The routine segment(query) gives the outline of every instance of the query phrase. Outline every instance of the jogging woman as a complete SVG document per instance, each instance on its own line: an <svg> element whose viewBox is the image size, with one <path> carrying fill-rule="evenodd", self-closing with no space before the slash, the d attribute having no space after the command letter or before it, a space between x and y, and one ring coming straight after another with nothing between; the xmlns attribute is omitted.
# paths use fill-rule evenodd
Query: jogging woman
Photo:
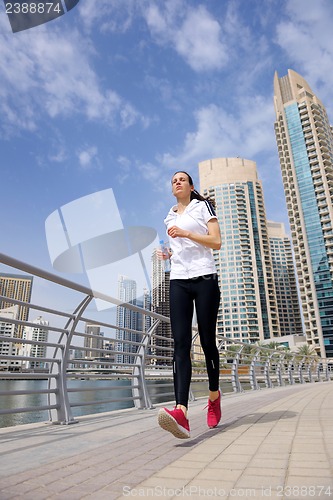
<svg viewBox="0 0 333 500"><path fill-rule="evenodd" d="M174 343L173 376L176 405L173 410L164 408L159 411L158 420L160 426L178 438L184 439L190 437L190 430L187 412L192 370L191 361L192 322L195 303L199 335L206 362L209 384L207 424L210 428L216 427L221 417L221 395L219 389L219 354L216 343L216 322L220 299L220 293L212 249L221 249L221 239L219 225L212 204L195 190L192 179L186 172L178 171L172 177L172 192L178 203L171 208L165 220L170 246L171 269L170 274L170 312L171 326Z"/></svg>

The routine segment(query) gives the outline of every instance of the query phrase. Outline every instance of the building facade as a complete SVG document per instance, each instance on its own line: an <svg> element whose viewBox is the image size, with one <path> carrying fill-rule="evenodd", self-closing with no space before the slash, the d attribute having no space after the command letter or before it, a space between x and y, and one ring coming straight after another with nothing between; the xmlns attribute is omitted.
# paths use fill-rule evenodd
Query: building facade
<svg viewBox="0 0 333 500"><path fill-rule="evenodd" d="M134 353L137 353L138 346L133 343L141 342L141 335L135 331L139 332L140 322L139 313L135 312L124 306L117 306L116 319L116 324L117 328L116 335L116 351L120 353L116 355L116 363L133 364L135 358ZM122 301L125 304L137 305L137 286L135 281L124 276L119 276L118 283L118 299Z"/></svg>
<svg viewBox="0 0 333 500"><path fill-rule="evenodd" d="M285 231L284 224L279 222L267 221L267 225L270 247L278 311L281 336L297 335L302 337L303 331L297 285L297 280L293 258L291 242Z"/></svg>
<svg viewBox="0 0 333 500"><path fill-rule="evenodd" d="M220 251L213 251L218 272L221 292L221 301L218 316L217 333L236 340L253 343L280 336L279 320L265 211L262 186L257 174L256 163L242 158L216 158L199 163L200 192L213 198L216 203L216 210L221 229L222 245Z"/></svg>
<svg viewBox="0 0 333 500"><path fill-rule="evenodd" d="M22 362L14 359L17 354L17 348L15 343L12 339L17 337L17 331L18 325L12 322L18 319L19 309L19 305L15 305L0 310L0 315L3 319L0 323L0 336L5 338L4 340L0 340L0 370L19 370Z"/></svg>
<svg viewBox="0 0 333 500"><path fill-rule="evenodd" d="M33 276L0 273L0 295L7 298L1 299L0 300L0 309L5 309L12 306L14 303L7 299L12 299L30 304L32 290ZM29 316L29 306L18 304L18 312L17 319L21 321L27 321ZM23 332L23 325L18 325L15 333L18 338L22 338Z"/></svg>
<svg viewBox="0 0 333 500"><path fill-rule="evenodd" d="M103 331L102 333L99 325L85 323L85 334L89 335L88 337L84 337L85 356L87 358L98 358L103 357L103 353L97 349L103 349Z"/></svg>
<svg viewBox="0 0 333 500"><path fill-rule="evenodd" d="M275 72L274 81L274 101L276 117L275 130L280 163L294 249L306 338L309 345L315 348L321 356L333 357L333 203L333 135L326 111L322 103L302 77L292 70L288 70L288 74L280 78Z"/></svg>
<svg viewBox="0 0 333 500"><path fill-rule="evenodd" d="M170 270L165 268L165 262L158 257L157 253L158 249L153 252L152 261L152 311L167 317L170 317L170 302L169 298L170 284ZM173 348L173 343L170 323L160 322L155 332L152 342L152 348L153 363L156 365L164 364L172 366Z"/></svg>
<svg viewBox="0 0 333 500"><path fill-rule="evenodd" d="M21 348L19 350L19 354L26 357L37 358L33 360L22 361L22 367L28 369L33 369L37 368L42 369L48 368L42 358L45 358L47 354L47 345L27 344L23 343ZM48 342L48 329L46 328L49 324L48 321L43 319L42 316L38 316L33 322L36 326L33 327L29 326L24 327L23 332L22 339L30 341L43 342Z"/></svg>

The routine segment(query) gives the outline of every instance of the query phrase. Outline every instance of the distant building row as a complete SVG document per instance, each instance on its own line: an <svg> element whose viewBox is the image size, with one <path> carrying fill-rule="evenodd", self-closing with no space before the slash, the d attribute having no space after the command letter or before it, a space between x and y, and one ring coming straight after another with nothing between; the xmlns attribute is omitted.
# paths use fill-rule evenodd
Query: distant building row
<svg viewBox="0 0 333 500"><path fill-rule="evenodd" d="M258 177L255 162L241 158L214 158L199 163L200 192L214 198L222 236L222 248L214 253L221 291L221 302L218 315L217 333L228 338L250 343L256 343L291 335L302 335L304 330L306 341L323 357L333 357L333 131L322 103L314 94L305 80L291 69L283 78L274 77L275 131L290 224L292 245L282 223L267 220L262 185ZM169 316L169 276L155 252L152 258L152 293L144 291L139 302L135 281L123 276L119 277L118 298L125 303L137 305L164 315ZM115 344L115 363L132 363L141 338L139 331L148 332L150 325L150 319L118 305L117 312L117 330ZM0 295L17 299L14 305L0 298L0 309L18 308L16 335L21 338L24 333L20 321L27 321L27 308L21 305L20 301L30 302L32 280L6 279L5 274L0 280ZM172 348L170 325L162 322L158 327L155 340L150 353L157 363L166 356L171 360ZM0 342L0 351L4 345Z"/></svg>

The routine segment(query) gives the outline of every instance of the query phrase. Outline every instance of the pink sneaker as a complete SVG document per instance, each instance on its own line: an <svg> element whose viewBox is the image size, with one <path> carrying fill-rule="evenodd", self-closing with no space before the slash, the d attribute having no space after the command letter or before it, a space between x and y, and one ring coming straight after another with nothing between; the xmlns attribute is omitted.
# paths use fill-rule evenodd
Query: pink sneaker
<svg viewBox="0 0 333 500"><path fill-rule="evenodd" d="M220 421L222 413L221 408L221 394L219 390L219 395L217 399L214 401L208 400L208 404L206 408L208 407L207 416L207 424L209 428L215 428L218 424Z"/></svg>
<svg viewBox="0 0 333 500"><path fill-rule="evenodd" d="M161 428L172 433L176 437L182 439L186 439L190 437L190 432L189 421L185 416L183 411L179 408L175 408L172 410L168 410L167 408L163 408L159 410L158 417L158 422Z"/></svg>

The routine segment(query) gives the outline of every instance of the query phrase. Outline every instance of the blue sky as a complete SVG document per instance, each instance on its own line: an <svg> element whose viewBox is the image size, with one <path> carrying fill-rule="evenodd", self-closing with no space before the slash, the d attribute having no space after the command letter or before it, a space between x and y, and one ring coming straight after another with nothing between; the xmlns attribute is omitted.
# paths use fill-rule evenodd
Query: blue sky
<svg viewBox="0 0 333 500"><path fill-rule="evenodd" d="M257 162L259 176L263 183L267 218L288 224L274 132L273 79L275 70L282 77L290 68L301 74L326 106L331 122L333 118L332 90L333 86L333 4L331 0L205 0L81 0L77 7L65 15L40 27L12 35L2 2L0 8L0 80L1 252L53 272L45 237L45 221L50 214L67 203L100 190L112 188L125 226L146 225L164 234L163 220L173 200L170 187L170 176L179 168L189 171L198 185L198 162L211 158L240 156ZM84 275L60 275L87 284Z"/></svg>

